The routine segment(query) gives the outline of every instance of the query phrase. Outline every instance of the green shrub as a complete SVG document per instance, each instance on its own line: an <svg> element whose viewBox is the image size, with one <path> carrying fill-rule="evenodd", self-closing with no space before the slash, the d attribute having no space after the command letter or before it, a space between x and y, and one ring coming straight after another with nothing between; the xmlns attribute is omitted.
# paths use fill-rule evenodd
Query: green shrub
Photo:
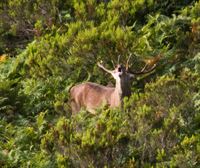
<svg viewBox="0 0 200 168"><path fill-rule="evenodd" d="M7 53L7 60L0 56L0 167L200 167L200 138L199 134L200 122L200 97L199 93L200 79L199 42L200 38L199 9L199 2L193 1L181 1L169 0L158 3L150 0L122 1L117 0L61 1L55 0L48 3L42 0L26 1L0 1L0 15L2 19L0 26L0 53ZM135 77L132 86L133 93L130 98L125 98L121 108L111 109L107 107L102 107L97 110L97 114L93 115L83 110L79 114L71 116L71 110L69 104L69 90L74 84L90 81L103 84L114 83L113 79L104 73L96 66L97 62L102 60L108 69L113 69L113 65L117 63L120 54L120 63L125 64L130 54L129 66L132 71L140 71L148 63L147 68L157 55L161 56L154 71L148 74Z"/></svg>

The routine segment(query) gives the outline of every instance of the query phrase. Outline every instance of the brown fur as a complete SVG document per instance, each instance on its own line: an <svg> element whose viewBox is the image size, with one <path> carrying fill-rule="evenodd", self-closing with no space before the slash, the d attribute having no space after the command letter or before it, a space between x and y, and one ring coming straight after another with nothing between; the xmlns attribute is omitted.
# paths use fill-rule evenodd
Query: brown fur
<svg viewBox="0 0 200 168"><path fill-rule="evenodd" d="M95 83L88 82L86 83L80 84L75 86L71 88L70 93L72 99L71 100L71 104L72 110L73 112L77 112L80 111L81 107L83 107L90 111L95 108L100 106L104 103L109 105L113 104L111 101L112 94L114 93L115 89L110 87L106 87Z"/></svg>
<svg viewBox="0 0 200 168"><path fill-rule="evenodd" d="M122 65L118 65L116 69L113 71L106 71L112 74L116 81L116 86L114 87L108 87L104 86L94 83L89 82L77 85L71 88L70 92L72 113L73 112L74 113L79 112L81 108L85 108L87 110L92 113L95 113L95 109L103 105L108 105L111 107L117 107L121 105L121 102L124 96L130 96L131 92L130 87L130 77L123 66ZM120 72L119 70L120 67Z"/></svg>

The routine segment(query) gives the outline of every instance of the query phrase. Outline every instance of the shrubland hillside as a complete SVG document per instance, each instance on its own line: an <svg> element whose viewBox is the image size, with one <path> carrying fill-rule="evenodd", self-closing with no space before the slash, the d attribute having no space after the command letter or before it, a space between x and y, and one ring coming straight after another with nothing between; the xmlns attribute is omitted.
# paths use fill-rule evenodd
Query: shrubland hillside
<svg viewBox="0 0 200 168"><path fill-rule="evenodd" d="M41 0L2 0L0 4L0 89L0 167L75 167L170 167L200 167L200 1L186 0L181 1L175 0L158 1L148 0L87 0L53 0L49 1ZM113 69L113 62L116 63L120 54L120 63L125 64L130 55L129 65L131 70L138 71L144 66L145 62L150 64L159 57L156 69L148 74L137 76L132 83L132 94L130 98L125 98L123 108L117 109L111 109L107 107L103 107L97 110L97 114L93 115L84 110L76 115L71 115L71 110L69 104L69 90L74 84L90 81L105 85L116 81L99 69L97 62L102 61L108 69Z"/></svg>

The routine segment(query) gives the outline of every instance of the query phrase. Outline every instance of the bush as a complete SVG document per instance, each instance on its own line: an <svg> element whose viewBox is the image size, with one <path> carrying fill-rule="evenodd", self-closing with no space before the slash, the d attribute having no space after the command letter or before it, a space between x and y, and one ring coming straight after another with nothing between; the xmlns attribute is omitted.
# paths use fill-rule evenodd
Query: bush
<svg viewBox="0 0 200 168"><path fill-rule="evenodd" d="M200 38L199 9L199 2L193 1L187 1L181 2L172 0L164 2L116 0L111 1L103 0L78 1L76 0L67 2L55 0L47 3L41 0L29 1L0 1L0 16L2 16L0 45L0 74L0 167L199 167L200 139L199 133L200 113L200 97L199 92L200 80L199 55L200 51L199 42ZM132 87L133 92L130 98L124 98L123 107L114 109L103 107L99 108L95 116L83 110L78 114L71 116L71 110L69 106L69 91L72 86L83 81L91 81L104 84L113 83L113 79L104 75L95 64L102 60L108 69L113 69L113 64L117 64L119 55L121 55L120 63L125 64L130 54L129 67L132 71L140 71L145 64L149 67L156 63L158 67L151 73L140 76L135 76ZM159 54L161 60L155 61Z"/></svg>

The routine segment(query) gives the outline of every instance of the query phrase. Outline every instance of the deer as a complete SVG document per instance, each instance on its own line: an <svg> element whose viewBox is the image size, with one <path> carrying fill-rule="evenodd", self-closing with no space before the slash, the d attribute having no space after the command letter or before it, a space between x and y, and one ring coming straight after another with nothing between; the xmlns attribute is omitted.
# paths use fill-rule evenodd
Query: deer
<svg viewBox="0 0 200 168"><path fill-rule="evenodd" d="M81 108L85 108L89 113L95 114L97 109L103 105L107 105L111 108L113 108L120 107L123 103L124 96L125 97L130 97L131 95L131 79L135 77L135 75L139 75L148 73L152 71L156 68L156 64L155 64L148 70L146 70L147 65L144 66L141 71L137 72L133 72L128 69L128 63L129 59L128 59L125 67L123 64L119 64L119 60L118 59L118 64L116 65L114 70L109 70L103 66L100 62L97 63L98 67L102 69L106 72L112 75L112 76L115 80L115 87L110 87L101 85L96 83L88 82L83 83L73 86L70 90L70 103L73 115L81 110Z"/></svg>

